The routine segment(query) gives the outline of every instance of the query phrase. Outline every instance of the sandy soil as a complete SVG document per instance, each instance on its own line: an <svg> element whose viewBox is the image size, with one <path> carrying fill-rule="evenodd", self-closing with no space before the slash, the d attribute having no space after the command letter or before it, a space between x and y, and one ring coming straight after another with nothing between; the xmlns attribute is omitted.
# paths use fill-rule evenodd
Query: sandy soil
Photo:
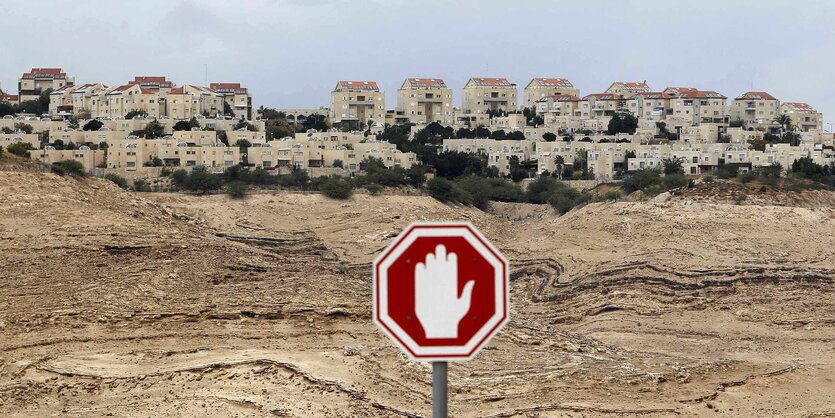
<svg viewBox="0 0 835 418"><path fill-rule="evenodd" d="M240 202L221 195L130 194L100 179L77 180L18 170L0 172L0 416L346 416L429 416L430 365L409 362L371 323L370 261L405 226L415 220L470 220L512 260L512 322L475 361L450 365L450 410L452 416L523 417L638 416L835 416L835 215L826 192L788 197L778 206L753 200L741 205L684 195L662 203L621 202L589 205L559 217L545 206L497 204L490 213L444 205L425 197L357 195L345 203L320 196L285 192L255 194Z"/></svg>

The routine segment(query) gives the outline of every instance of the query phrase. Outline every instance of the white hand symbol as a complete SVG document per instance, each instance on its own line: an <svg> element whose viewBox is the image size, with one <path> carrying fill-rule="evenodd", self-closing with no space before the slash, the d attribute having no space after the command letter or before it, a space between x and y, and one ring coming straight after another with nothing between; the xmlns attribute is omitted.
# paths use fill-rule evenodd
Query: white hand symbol
<svg viewBox="0 0 835 418"><path fill-rule="evenodd" d="M471 294L475 281L471 280L466 283L459 299L458 293L457 256L454 252L447 255L445 246L439 244L435 250L435 254L427 253L425 263L418 263L415 267L415 309L417 318L424 329L427 339L458 338L458 323L469 310L471 305Z"/></svg>

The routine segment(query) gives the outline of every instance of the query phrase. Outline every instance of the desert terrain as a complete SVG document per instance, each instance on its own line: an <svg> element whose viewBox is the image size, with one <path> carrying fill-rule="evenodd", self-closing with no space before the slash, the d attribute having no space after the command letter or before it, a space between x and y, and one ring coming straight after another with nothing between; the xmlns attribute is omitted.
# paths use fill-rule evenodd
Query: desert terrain
<svg viewBox="0 0 835 418"><path fill-rule="evenodd" d="M511 261L511 322L473 362L450 364L450 414L455 417L730 416L835 417L835 199L832 192L819 191L753 196L740 203L707 185L663 202L595 202L560 216L546 206L495 203L491 212L446 205L424 196L355 194L349 201L330 200L320 195L274 191L254 192L242 201L225 196L127 192L104 180L62 177L8 164L0 170L0 416L135 417L180 416L296 417L429 416L432 366L409 361L372 323L370 261L410 222L422 220L468 220L477 226Z"/></svg>

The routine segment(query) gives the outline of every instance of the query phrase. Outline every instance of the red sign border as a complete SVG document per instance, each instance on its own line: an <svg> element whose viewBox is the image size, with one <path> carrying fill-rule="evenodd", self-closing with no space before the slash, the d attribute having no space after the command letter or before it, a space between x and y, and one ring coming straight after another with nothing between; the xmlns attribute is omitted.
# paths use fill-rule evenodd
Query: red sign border
<svg viewBox="0 0 835 418"><path fill-rule="evenodd" d="M497 334L509 321L509 292L508 288L509 282L509 261L484 237L470 222L455 222L433 223L416 222L411 224L398 236L397 240L387 247L373 262L373 306L375 323L384 330L386 334L396 342L400 348L407 352L410 357L417 361L461 361L470 360L486 345L487 341ZM379 266L412 232L418 229L442 229L445 228L463 228L469 231L502 265L502 274L503 279L502 286L504 292L502 316L498 321L473 348L470 352L463 354L440 355L436 354L428 355L418 355L393 331L385 323L380 317L379 298Z"/></svg>

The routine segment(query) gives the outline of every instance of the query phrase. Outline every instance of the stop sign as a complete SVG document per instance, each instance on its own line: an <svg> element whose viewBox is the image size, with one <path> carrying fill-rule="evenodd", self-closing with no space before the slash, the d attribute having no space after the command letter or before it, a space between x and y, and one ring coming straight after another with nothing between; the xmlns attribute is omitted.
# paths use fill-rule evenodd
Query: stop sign
<svg viewBox="0 0 835 418"><path fill-rule="evenodd" d="M373 291L374 321L408 356L417 361L471 360L509 320L508 262L470 223L416 223L408 227L373 263L374 286Z"/></svg>

